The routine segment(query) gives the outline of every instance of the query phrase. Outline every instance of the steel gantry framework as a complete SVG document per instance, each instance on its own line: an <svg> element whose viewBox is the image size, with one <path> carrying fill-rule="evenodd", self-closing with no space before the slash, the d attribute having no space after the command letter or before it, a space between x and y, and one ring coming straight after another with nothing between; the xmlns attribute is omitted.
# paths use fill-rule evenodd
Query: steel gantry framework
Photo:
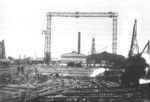
<svg viewBox="0 0 150 102"><path fill-rule="evenodd" d="M51 60L51 23L52 17L77 17L75 18L84 17L108 17L113 19L113 32L112 47L112 53L115 53L116 55L117 51L117 21L118 13L114 12L47 12L47 31L45 33L46 38L45 41L46 41L45 44L45 57L47 62L50 62Z"/></svg>

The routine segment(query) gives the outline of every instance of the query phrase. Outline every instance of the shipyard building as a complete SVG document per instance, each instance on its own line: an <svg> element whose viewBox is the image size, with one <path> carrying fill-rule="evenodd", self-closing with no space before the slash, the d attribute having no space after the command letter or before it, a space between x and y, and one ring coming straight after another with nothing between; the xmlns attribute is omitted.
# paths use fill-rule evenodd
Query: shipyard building
<svg viewBox="0 0 150 102"><path fill-rule="evenodd" d="M105 51L101 53L97 53L93 54L87 56L87 66L92 67L99 67L114 68L120 68L122 62L125 61L125 57L121 55L110 53L109 53Z"/></svg>

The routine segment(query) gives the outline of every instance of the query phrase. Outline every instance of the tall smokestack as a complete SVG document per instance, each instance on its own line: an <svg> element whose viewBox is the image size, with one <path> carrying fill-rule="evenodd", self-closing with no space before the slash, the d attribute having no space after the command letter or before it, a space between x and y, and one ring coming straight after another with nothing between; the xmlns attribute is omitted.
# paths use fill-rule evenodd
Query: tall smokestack
<svg viewBox="0 0 150 102"><path fill-rule="evenodd" d="M80 36L80 32L78 32L78 52L80 55L80 40L81 40Z"/></svg>

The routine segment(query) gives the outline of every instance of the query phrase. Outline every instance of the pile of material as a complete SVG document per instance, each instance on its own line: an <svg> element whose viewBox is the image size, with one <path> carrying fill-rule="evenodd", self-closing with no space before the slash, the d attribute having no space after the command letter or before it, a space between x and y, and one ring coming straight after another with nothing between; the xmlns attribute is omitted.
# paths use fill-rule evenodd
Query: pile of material
<svg viewBox="0 0 150 102"><path fill-rule="evenodd" d="M111 80L105 80L101 75L101 78L98 77L94 78L89 77L85 74L86 77L82 77L66 76L56 73L57 72L51 73L44 73L38 72L35 68L28 73L23 73L21 72L14 74L7 75L10 78L16 77L15 80L17 80L17 78L21 78L17 82L13 83L11 81L7 81L7 83L1 84L0 95L0 101L5 102L56 102L93 102L91 101L98 102L127 102L132 100L133 102L137 102L136 100L134 101L133 100L138 98L140 94L137 89L137 86L136 88L132 87L126 87L121 84L118 82ZM7 79L7 76L3 77ZM20 77L23 76L25 77Z"/></svg>
<svg viewBox="0 0 150 102"><path fill-rule="evenodd" d="M0 91L0 102L20 102L24 101L24 98L27 92L27 90L31 90L36 88L36 87L30 84L19 84L21 85L16 84L12 84L10 85L11 84L7 84L9 85L1 86Z"/></svg>
<svg viewBox="0 0 150 102"><path fill-rule="evenodd" d="M37 88L41 87L50 79L52 79L58 76L57 73L48 73L47 75L43 75L45 74L38 72L35 68L33 69L29 69L31 70L24 71L23 68L19 68L19 66L15 72L7 71L5 71L0 74L0 102L2 101L3 102L20 102L25 101L26 97L26 94L27 96L29 92L33 90L37 90Z"/></svg>
<svg viewBox="0 0 150 102"><path fill-rule="evenodd" d="M118 83L109 81L90 79L92 80L81 80L70 78L57 78L52 80L51 80L46 84L41 87L40 85L37 89L38 90L33 91L33 90L29 92L26 98L26 101L29 102L48 102L46 101L55 102L92 102L90 101L94 100L94 102L98 102L100 101L102 102L115 101L113 102L125 100L131 100L134 96L134 99L136 94L137 96L137 90L134 88L128 88L124 87Z"/></svg>

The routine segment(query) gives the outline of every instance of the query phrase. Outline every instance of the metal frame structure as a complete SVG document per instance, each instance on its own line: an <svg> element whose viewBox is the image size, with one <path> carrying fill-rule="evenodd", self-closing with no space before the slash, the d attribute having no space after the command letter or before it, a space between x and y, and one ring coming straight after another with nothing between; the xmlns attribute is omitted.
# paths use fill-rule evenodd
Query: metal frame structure
<svg viewBox="0 0 150 102"><path fill-rule="evenodd" d="M45 45L46 43L45 48L45 57L47 62L50 62L51 60L51 23L52 17L77 17L75 18L84 17L108 17L113 19L113 37L112 41L113 39L112 44L112 53L115 53L116 55L117 51L117 21L118 13L114 12L47 12L47 30L45 34L47 36L45 37L46 39Z"/></svg>

